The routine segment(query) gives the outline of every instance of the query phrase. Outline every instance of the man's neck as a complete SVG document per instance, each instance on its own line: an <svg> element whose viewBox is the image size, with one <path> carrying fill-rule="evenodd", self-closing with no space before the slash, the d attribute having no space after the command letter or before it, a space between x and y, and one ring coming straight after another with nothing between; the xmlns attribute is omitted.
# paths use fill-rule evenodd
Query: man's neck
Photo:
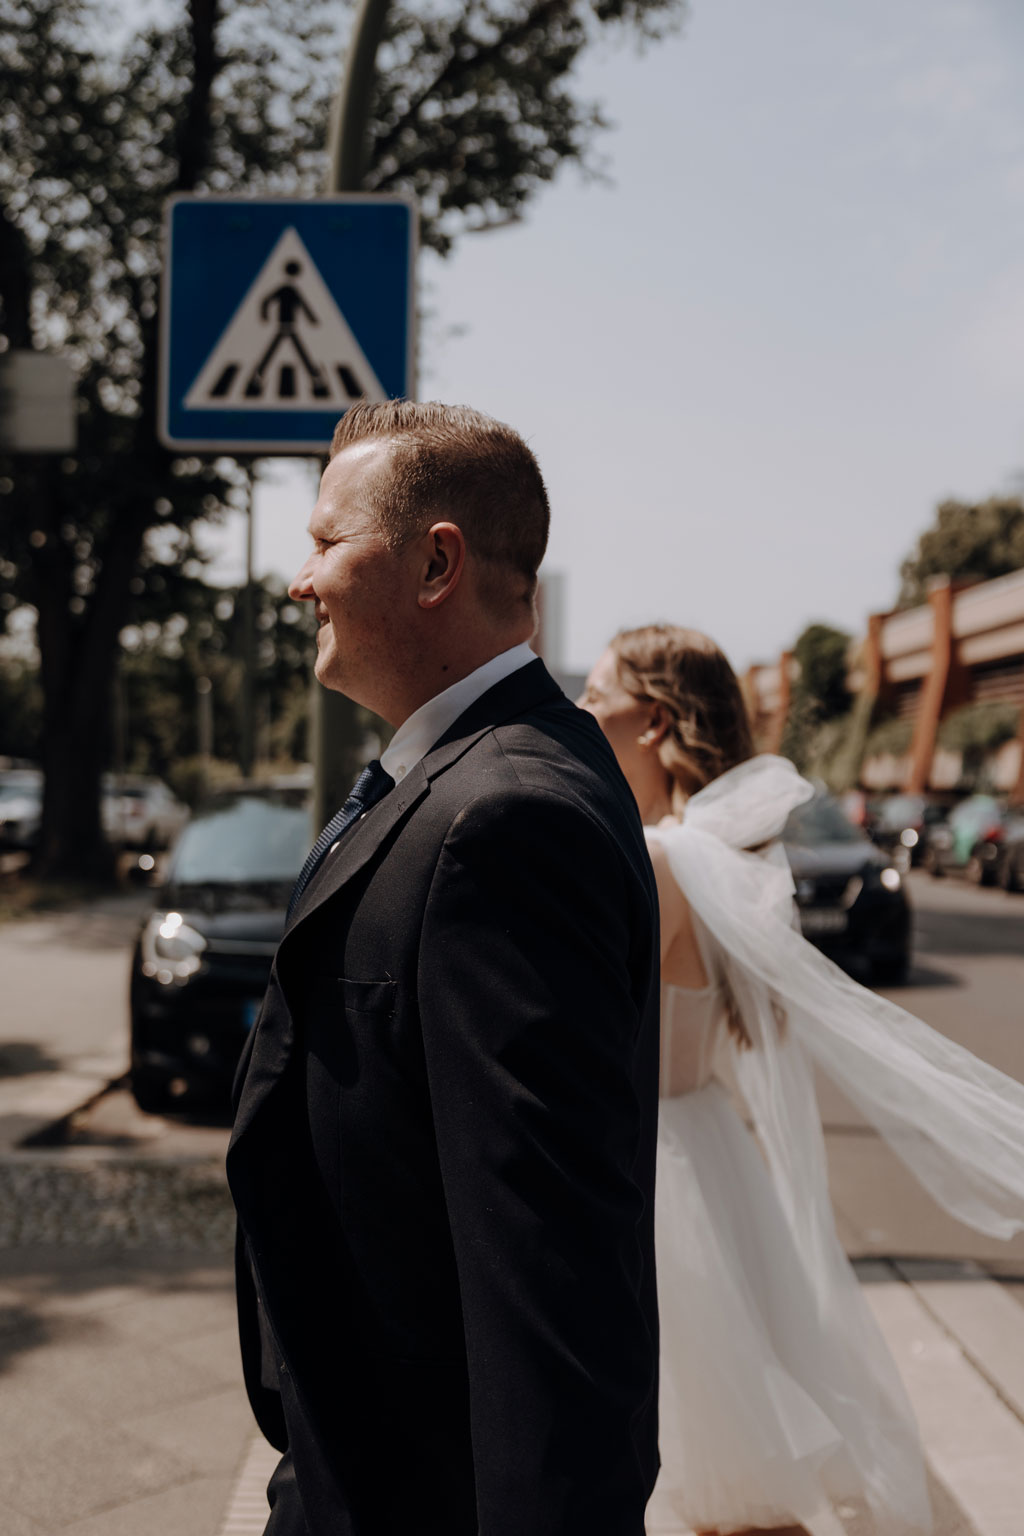
<svg viewBox="0 0 1024 1536"><path fill-rule="evenodd" d="M440 694L477 671L491 660L531 638L530 633L516 632L511 634L493 636L490 641L471 648L461 648L458 652L438 653L435 657L428 659L419 671L414 684L404 691L400 703L401 713L400 718L388 720L397 728L415 712Z"/></svg>

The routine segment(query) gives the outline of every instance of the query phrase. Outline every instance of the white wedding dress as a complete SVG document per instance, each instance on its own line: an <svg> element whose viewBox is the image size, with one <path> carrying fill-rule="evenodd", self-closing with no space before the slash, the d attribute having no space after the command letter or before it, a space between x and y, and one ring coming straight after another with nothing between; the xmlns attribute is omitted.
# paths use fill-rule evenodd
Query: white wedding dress
<svg viewBox="0 0 1024 1536"><path fill-rule="evenodd" d="M874 1536L918 1536L933 1529L925 1473L913 1415L896 1371L836 1236L829 1202L824 1144L811 1075L812 1059L843 1089L945 1207L979 1229L1005 1237L1024 1226L1024 1088L845 976L795 931L792 878L777 838L791 809L814 792L787 761L765 754L727 773L689 800L683 824L651 828L689 905L710 984L701 991L664 987L656 1235L661 1330L661 1475L647 1514L650 1533L691 1528L724 1532L800 1523L816 1536L842 1536L837 1510L848 1500L868 1505ZM738 1048L725 1025L730 997L752 1041L751 1049Z"/></svg>

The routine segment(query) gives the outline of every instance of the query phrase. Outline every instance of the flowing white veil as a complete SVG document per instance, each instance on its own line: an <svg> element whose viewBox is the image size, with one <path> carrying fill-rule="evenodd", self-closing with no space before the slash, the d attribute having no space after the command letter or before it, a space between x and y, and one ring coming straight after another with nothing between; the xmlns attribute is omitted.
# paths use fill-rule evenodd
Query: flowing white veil
<svg viewBox="0 0 1024 1536"><path fill-rule="evenodd" d="M853 982L794 928L793 881L782 850L777 840L791 809L813 796L813 787L783 758L762 754L724 774L688 800L682 822L647 830L665 851L673 875L687 900L708 965L732 996L753 1048L731 1047L732 1064L826 1330L843 1360L836 1379L847 1384L829 1407L857 1465L868 1499L883 1529L928 1530L927 1500L912 1416L897 1375L835 1234L828 1189L825 1150L809 1062L813 1062L841 1089L941 1205L964 1223L1003 1239L1024 1228L1024 1088L892 1003Z"/></svg>

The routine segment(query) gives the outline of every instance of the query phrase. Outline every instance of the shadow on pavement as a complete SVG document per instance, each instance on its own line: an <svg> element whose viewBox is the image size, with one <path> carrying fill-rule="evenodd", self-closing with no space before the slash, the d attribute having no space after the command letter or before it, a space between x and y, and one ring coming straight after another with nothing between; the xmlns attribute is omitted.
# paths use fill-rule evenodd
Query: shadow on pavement
<svg viewBox="0 0 1024 1536"><path fill-rule="evenodd" d="M9 1040L0 1042L0 1078L13 1078L61 1070L64 1063L36 1042L30 1041Z"/></svg>
<svg viewBox="0 0 1024 1536"><path fill-rule="evenodd" d="M960 909L955 911L919 910L915 912L915 950L928 953L970 955L1007 955L1019 957L1024 947L1024 902L1019 915L981 911L974 913Z"/></svg>
<svg viewBox="0 0 1024 1536"><path fill-rule="evenodd" d="M937 969L919 962L915 956L912 960L910 969L905 981L897 985L887 984L883 990L897 992L905 989L920 988L962 987L966 984L962 978L951 972Z"/></svg>

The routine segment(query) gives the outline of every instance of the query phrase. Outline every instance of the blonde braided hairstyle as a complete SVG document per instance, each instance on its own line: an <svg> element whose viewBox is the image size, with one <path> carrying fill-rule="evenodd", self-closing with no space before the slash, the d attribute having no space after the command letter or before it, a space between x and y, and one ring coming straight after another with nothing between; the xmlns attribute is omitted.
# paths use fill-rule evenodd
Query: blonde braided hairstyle
<svg viewBox="0 0 1024 1536"><path fill-rule="evenodd" d="M655 750L670 779L673 810L681 815L686 800L724 772L755 755L755 748L747 711L736 675L721 649L701 631L665 624L655 624L619 632L610 643L622 687L639 702L659 704L666 729ZM726 1001L728 1029L739 1046L750 1046L750 1035L731 996ZM785 1019L776 1015L781 1034Z"/></svg>
<svg viewBox="0 0 1024 1536"><path fill-rule="evenodd" d="M753 756L755 749L745 703L735 674L725 655L711 639L700 631L667 624L656 624L619 632L610 643L622 686L636 701L660 704L667 729L658 747L659 758L672 782L673 809L680 811L687 798L729 769Z"/></svg>

